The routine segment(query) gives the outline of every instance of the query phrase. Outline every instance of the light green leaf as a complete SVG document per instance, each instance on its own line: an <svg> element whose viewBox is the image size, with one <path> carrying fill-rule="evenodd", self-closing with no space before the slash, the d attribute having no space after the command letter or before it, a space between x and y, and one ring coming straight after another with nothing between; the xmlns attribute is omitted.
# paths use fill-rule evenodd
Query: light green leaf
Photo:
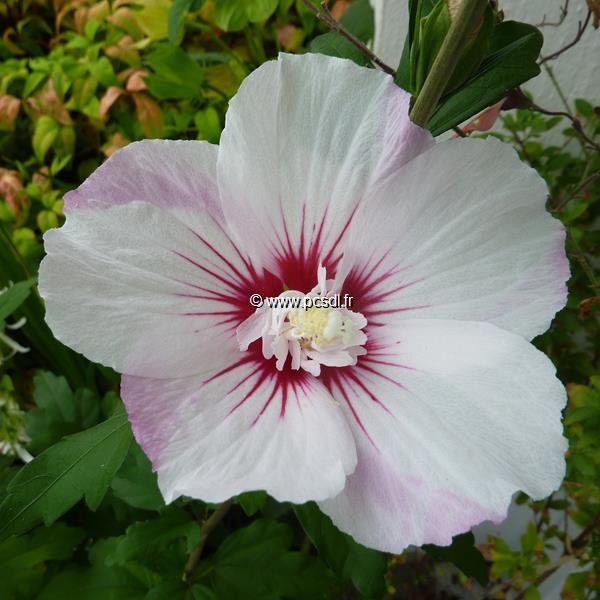
<svg viewBox="0 0 600 600"><path fill-rule="evenodd" d="M151 93L159 99L190 99L201 95L201 87L203 79L203 70L190 56L179 47L163 44L146 57L147 62L155 74L146 77L145 81Z"/></svg>
<svg viewBox="0 0 600 600"><path fill-rule="evenodd" d="M45 156L56 139L60 130L60 124L48 115L43 115L38 118L35 128L32 142L34 151L37 159L40 163L44 161Z"/></svg>
<svg viewBox="0 0 600 600"><path fill-rule="evenodd" d="M195 0L173 0L168 12L168 38L170 44L178 44L182 36L185 17Z"/></svg>
<svg viewBox="0 0 600 600"><path fill-rule="evenodd" d="M115 473L123 462L132 439L131 431L125 412L122 410L106 421L90 429L69 437L48 449L24 466L10 482L7 495L0 507L0 540L27 531L42 521L47 525L51 524L84 497L90 509L95 510L102 500Z"/></svg>
<svg viewBox="0 0 600 600"><path fill-rule="evenodd" d="M214 19L217 26L225 31L238 31L247 25L248 21L253 22L259 22L264 20L271 16L275 11L278 4L278 0L245 0L241 2L238 0L215 0Z"/></svg>

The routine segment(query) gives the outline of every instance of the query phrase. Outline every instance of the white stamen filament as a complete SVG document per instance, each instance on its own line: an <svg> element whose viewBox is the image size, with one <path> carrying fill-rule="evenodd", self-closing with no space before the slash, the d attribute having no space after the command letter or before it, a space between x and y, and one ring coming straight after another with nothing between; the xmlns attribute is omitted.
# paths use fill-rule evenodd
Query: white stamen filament
<svg viewBox="0 0 600 600"><path fill-rule="evenodd" d="M239 326L237 332L240 348L245 351L251 342L261 337L263 354L267 359L276 357L276 369L283 370L288 356L291 355L291 368L295 370L303 369L316 376L320 375L322 365L334 367L341 367L356 364L358 356L366 354L365 344L368 337L362 330L368 322L363 315L345 308L319 307L313 305L308 308L259 308L252 316ZM325 269L320 266L318 274L318 285L306 295L292 289L282 293L279 297L322 298L334 293L332 289L326 289L334 284L334 280L326 280Z"/></svg>

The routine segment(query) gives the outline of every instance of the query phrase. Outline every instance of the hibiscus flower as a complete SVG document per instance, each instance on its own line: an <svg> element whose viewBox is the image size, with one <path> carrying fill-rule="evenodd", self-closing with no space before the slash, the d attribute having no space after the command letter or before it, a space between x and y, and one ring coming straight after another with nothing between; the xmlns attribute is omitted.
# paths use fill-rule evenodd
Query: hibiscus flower
<svg viewBox="0 0 600 600"><path fill-rule="evenodd" d="M546 187L539 175L521 163L512 148L495 140L455 140L439 144L408 119L409 98L387 75L344 60L317 55L283 55L252 72L231 102L219 146L197 141L144 141L122 148L65 199L66 225L47 233L39 281L50 325L58 338L91 359L123 373L121 391L136 438L151 460L167 503L183 495L217 503L248 490L265 490L279 501L317 501L337 526L368 546L398 553L409 544L450 544L452 536L486 519L502 520L515 490L541 499L558 486L564 473L561 413L566 396L550 361L527 341L547 329L555 312L564 305L568 272L562 226L545 211ZM250 295L323 298L339 292L355 298L351 307L304 310L250 306Z"/></svg>

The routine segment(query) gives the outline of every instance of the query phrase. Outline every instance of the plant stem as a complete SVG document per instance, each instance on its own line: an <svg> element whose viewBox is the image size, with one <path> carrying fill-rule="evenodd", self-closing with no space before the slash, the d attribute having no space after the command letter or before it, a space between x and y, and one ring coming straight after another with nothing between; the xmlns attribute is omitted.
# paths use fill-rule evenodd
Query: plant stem
<svg viewBox="0 0 600 600"><path fill-rule="evenodd" d="M420 126L425 127L429 119L435 110L443 93L459 62L465 42L472 31L477 19L485 6L485 0L463 0L455 17L452 22L423 86L415 102L410 115L413 122Z"/></svg>
<svg viewBox="0 0 600 600"><path fill-rule="evenodd" d="M302 0L303 5L314 14L317 18L325 23L333 31L341 35L356 47L376 65L385 72L393 76L395 75L395 70L386 64L376 55L360 40L342 26L332 15L328 7L328 0L322 0L320 4L320 9L314 4L312 0Z"/></svg>
<svg viewBox="0 0 600 600"><path fill-rule="evenodd" d="M210 534L224 518L233 503L233 500L228 500L220 505L202 525L201 528L200 539L198 545L190 555L184 569L183 579L186 581L192 577L201 556L207 540Z"/></svg>

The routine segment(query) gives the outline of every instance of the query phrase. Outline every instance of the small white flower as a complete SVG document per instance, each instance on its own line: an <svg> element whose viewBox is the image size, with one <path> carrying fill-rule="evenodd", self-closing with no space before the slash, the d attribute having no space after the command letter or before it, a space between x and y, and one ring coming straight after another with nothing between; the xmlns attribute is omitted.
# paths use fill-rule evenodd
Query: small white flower
<svg viewBox="0 0 600 600"><path fill-rule="evenodd" d="M18 456L24 462L29 462L33 458L29 452L23 446L31 441L25 430L25 414L20 408L16 401L6 391L0 390L0 454L12 456Z"/></svg>

